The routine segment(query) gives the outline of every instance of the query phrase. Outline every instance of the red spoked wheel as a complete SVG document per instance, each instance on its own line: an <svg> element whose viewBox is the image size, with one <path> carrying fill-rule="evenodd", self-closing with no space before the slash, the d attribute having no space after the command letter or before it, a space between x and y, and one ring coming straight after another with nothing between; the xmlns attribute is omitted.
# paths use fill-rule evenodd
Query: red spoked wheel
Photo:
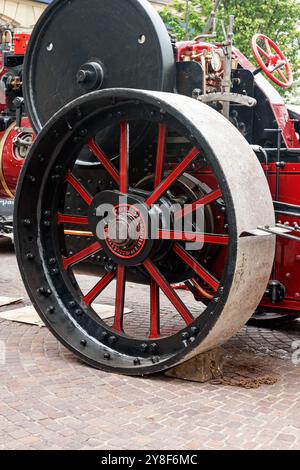
<svg viewBox="0 0 300 470"><path fill-rule="evenodd" d="M293 82L293 73L288 60L277 44L265 35L261 34L256 34L252 40L252 50L255 58L263 72L275 83L281 87L288 88L292 86Z"/></svg>
<svg viewBox="0 0 300 470"><path fill-rule="evenodd" d="M92 93L73 102L58 113L41 132L25 165L16 200L16 249L21 272L30 296L41 317L61 342L90 364L103 369L135 375L141 375L160 371L223 342L238 330L249 318L262 297L271 270L274 253L274 237L247 237L247 230L273 223L273 207L267 184L260 166L247 143L236 129L218 113L204 105L183 96L161 93L116 89ZM79 169L75 161L88 150L99 165ZM138 148L129 145L145 121L147 130ZM106 152L106 135L114 138L116 152L112 156ZM174 284L185 283L188 291L176 291ZM253 212L253 200L258 206Z"/></svg>

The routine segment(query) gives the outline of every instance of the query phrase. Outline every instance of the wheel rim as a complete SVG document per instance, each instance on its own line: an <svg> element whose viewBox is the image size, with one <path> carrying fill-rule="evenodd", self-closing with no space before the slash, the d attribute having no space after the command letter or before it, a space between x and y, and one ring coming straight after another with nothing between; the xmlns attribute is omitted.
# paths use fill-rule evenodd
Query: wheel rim
<svg viewBox="0 0 300 470"><path fill-rule="evenodd" d="M193 134L190 127L181 122L181 114L171 113L159 102L146 103L139 99L112 100L104 111L96 105L97 99L110 94L102 91L78 100L62 113L43 131L23 172L23 181L18 196L18 223L26 226L26 233L17 242L20 262L26 264L26 273L22 270L30 295L40 314L61 341L91 364L110 370L120 370L125 373L142 374L161 370L179 361L206 337L220 316L233 281L237 240L237 228L229 190L221 169L211 152ZM138 219L139 226L159 204L168 209L171 204L169 190L175 187L178 193L182 174L186 178L195 173L205 175L206 193L175 213L175 219L185 217L199 206L213 210L216 227L222 227L221 231L211 233L199 232L199 225L193 234L189 231L179 232L166 226L160 218L162 225L155 227L158 239L143 236L136 240L119 237L103 236L117 226L119 232L132 216L138 214L137 203L140 202L144 212L143 218ZM139 158L130 154L130 126L133 120L145 119L145 115L157 133L154 172L150 174L155 186L151 191L134 191L142 175L133 176L128 169L139 165ZM145 291L149 296L148 326L140 333L136 326L136 313L124 315L126 278L132 270L140 270L145 279ZM110 179L109 185L96 194L90 194L86 187L87 181L80 181L72 173L78 154L87 145L102 164L102 170ZM170 285L176 280L168 273L173 269L163 266L174 258L179 262L179 272L186 271L184 279L192 292L190 280L210 291L210 297L203 309L196 301L192 309ZM109 259L101 276L88 291L83 292L74 270L78 263L103 253ZM98 146L94 138L100 127L104 128L109 123L118 123L120 156L113 164ZM115 312L110 320L99 318L92 305L112 282L116 281ZM173 330L161 320L159 302L162 292L170 302L180 322L175 322ZM86 207L86 212L79 216L66 211L66 195L71 187ZM105 202L111 204L115 213L103 231L97 231L99 221L94 213ZM201 258L202 246L197 252L186 249L183 242L202 243L218 248L210 264ZM74 253L68 253L66 237L80 236L84 241L84 247ZM181 153L174 155L166 142L175 132L175 139L183 141ZM21 191L25 191L32 187L32 207L38 206L29 213L28 204L22 202ZM127 196L127 201L120 214L120 193ZM52 142L49 160L45 160L44 153ZM38 239L38 250L32 249L35 235ZM69 128L68 136L63 137L67 121ZM42 177L42 184L36 189L36 181ZM41 266L37 267L36 257L41 260Z"/></svg>

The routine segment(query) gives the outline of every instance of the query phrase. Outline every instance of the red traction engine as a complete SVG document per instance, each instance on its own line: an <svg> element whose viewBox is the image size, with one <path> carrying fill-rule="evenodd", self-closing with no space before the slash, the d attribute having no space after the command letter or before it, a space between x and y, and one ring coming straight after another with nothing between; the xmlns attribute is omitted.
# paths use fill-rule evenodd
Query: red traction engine
<svg viewBox="0 0 300 470"><path fill-rule="evenodd" d="M27 113L37 137L25 162L18 186L15 204L15 244L20 268L27 291L41 318L60 341L87 363L105 370L134 375L144 375L164 370L224 343L244 325L256 310L264 319L270 315L300 315L300 171L299 114L289 109L274 87L264 76L285 89L294 81L290 65L279 47L270 39L260 34L253 38L253 51L258 65L254 66L233 45L234 21L232 16L222 42L217 42L214 31L190 41L175 43L155 11L146 0L55 0L45 11L32 33L23 68L23 90ZM115 300L112 311L103 311L103 304L111 303L113 295Z"/></svg>
<svg viewBox="0 0 300 470"><path fill-rule="evenodd" d="M22 118L23 97L22 96L22 66L26 50L30 36L27 34L15 34L6 28L0 31L1 42L0 47L0 235L11 236L12 228L13 201L20 172L32 144L34 136L31 125L27 117Z"/></svg>

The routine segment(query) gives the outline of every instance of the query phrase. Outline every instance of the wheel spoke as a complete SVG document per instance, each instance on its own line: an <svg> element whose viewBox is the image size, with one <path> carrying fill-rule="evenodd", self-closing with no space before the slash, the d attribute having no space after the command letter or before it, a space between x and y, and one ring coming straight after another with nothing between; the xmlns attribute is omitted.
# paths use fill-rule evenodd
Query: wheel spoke
<svg viewBox="0 0 300 470"><path fill-rule="evenodd" d="M166 127L164 124L160 124L159 126L158 141L157 149L156 164L156 170L155 175L154 188L155 188L161 183L163 175L164 159L165 152L166 138Z"/></svg>
<svg viewBox="0 0 300 470"><path fill-rule="evenodd" d="M88 205L90 205L92 201L92 197L91 196L84 188L79 182L73 175L69 174L66 179L66 180L75 190L82 198Z"/></svg>
<svg viewBox="0 0 300 470"><path fill-rule="evenodd" d="M111 282L114 279L115 275L114 273L108 273L101 279L87 295L83 297L83 301L86 305L90 306L93 302L101 293Z"/></svg>
<svg viewBox="0 0 300 470"><path fill-rule="evenodd" d="M118 172L112 163L111 164L109 160L107 157L100 148L99 148L94 139L90 139L88 143L89 148L107 171L115 182L116 182L119 187L120 181L120 177Z"/></svg>
<svg viewBox="0 0 300 470"><path fill-rule="evenodd" d="M257 44L257 48L260 53L266 58L269 59L269 55L263 48L258 45Z"/></svg>
<svg viewBox="0 0 300 470"><path fill-rule="evenodd" d="M272 51L268 40L267 38L264 38L264 42L267 50L268 55L270 56L272 55Z"/></svg>
<svg viewBox="0 0 300 470"><path fill-rule="evenodd" d="M114 320L113 327L117 332L123 332L124 307L125 298L126 276L126 269L124 265L119 265L117 269L116 295L115 316Z"/></svg>
<svg viewBox="0 0 300 470"><path fill-rule="evenodd" d="M189 267L193 269L193 271L213 289L216 291L220 288L220 283L196 260L185 250L179 245L175 244L173 248L173 250Z"/></svg>
<svg viewBox="0 0 300 470"><path fill-rule="evenodd" d="M74 265L82 261L92 255L98 252L102 249L101 245L97 242L96 242L91 245L77 253L68 258L63 258L63 264L66 271L69 267Z"/></svg>
<svg viewBox="0 0 300 470"><path fill-rule="evenodd" d="M94 236L95 235L91 232L84 231L72 230L64 230L64 235L72 236L76 236L90 238Z"/></svg>
<svg viewBox="0 0 300 470"><path fill-rule="evenodd" d="M195 159L200 153L198 149L195 146L189 153L171 174L163 181L160 184L154 191L151 195L145 203L150 207L161 197L178 178L183 174L186 169Z"/></svg>
<svg viewBox="0 0 300 470"><path fill-rule="evenodd" d="M173 305L181 316L187 325L190 325L194 319L192 315L186 307L180 298L165 278L149 259L144 262L144 266L146 270L147 270L151 277L158 285Z"/></svg>
<svg viewBox="0 0 300 470"><path fill-rule="evenodd" d="M214 234L210 234L195 232L179 232L167 230L158 230L157 234L159 239L178 241L204 243L222 245L228 245L229 241L228 235Z"/></svg>
<svg viewBox="0 0 300 470"><path fill-rule="evenodd" d="M151 313L150 324L150 333L149 338L152 339L158 339L160 336L160 306L159 291L159 287L157 283L153 280L152 281L150 287L150 309Z"/></svg>
<svg viewBox="0 0 300 470"><path fill-rule="evenodd" d="M120 125L120 191L124 194L128 192L128 177L129 155L129 124L126 122L122 122Z"/></svg>
<svg viewBox="0 0 300 470"><path fill-rule="evenodd" d="M279 69L276 70L276 71L279 75L285 84L286 83L288 82L288 78L284 75L283 71Z"/></svg>
<svg viewBox="0 0 300 470"><path fill-rule="evenodd" d="M222 197L222 193L220 189L218 189L214 191L199 199L191 204L188 205L183 209L175 213L175 220L181 219L182 218L194 212L198 209L215 201Z"/></svg>
<svg viewBox="0 0 300 470"><path fill-rule="evenodd" d="M84 225L88 225L88 218L86 217L73 216L69 215L64 215L59 213L57 219L57 224L67 224Z"/></svg>

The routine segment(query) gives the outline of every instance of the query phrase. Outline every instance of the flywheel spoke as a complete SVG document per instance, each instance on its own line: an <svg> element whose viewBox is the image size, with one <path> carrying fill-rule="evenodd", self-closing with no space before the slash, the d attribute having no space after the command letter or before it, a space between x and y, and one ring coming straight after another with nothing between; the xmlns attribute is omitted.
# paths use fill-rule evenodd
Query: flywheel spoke
<svg viewBox="0 0 300 470"><path fill-rule="evenodd" d="M192 315L186 307L180 298L165 278L148 258L143 264L146 270L147 270L151 277L158 285L173 305L179 313L187 325L190 325L194 319Z"/></svg>
<svg viewBox="0 0 300 470"><path fill-rule="evenodd" d="M151 313L150 322L150 333L149 338L152 339L158 339L160 336L160 308L159 287L157 283L153 280L152 281L150 287L150 309Z"/></svg>
<svg viewBox="0 0 300 470"><path fill-rule="evenodd" d="M183 209L175 213L175 220L177 220L186 216L194 212L201 207L202 207L216 201L217 200L222 197L222 190L218 189L202 197L196 201L191 204L188 205Z"/></svg>
<svg viewBox="0 0 300 470"><path fill-rule="evenodd" d="M126 122L122 122L120 125L120 191L124 194L128 192L128 177L129 155L129 124Z"/></svg>
<svg viewBox="0 0 300 470"><path fill-rule="evenodd" d="M92 201L92 197L91 196L79 182L73 175L69 174L66 179L66 182L68 182L82 198L88 205L90 205Z"/></svg>
<svg viewBox="0 0 300 470"><path fill-rule="evenodd" d="M87 295L83 297L83 301L86 305L90 306L93 302L102 292L111 282L115 277L115 273L107 273L94 287Z"/></svg>
<svg viewBox="0 0 300 470"><path fill-rule="evenodd" d="M88 225L88 218L86 217L73 216L69 215L64 215L59 213L57 219L57 223L60 224L67 224L84 225Z"/></svg>
<svg viewBox="0 0 300 470"><path fill-rule="evenodd" d="M168 177L160 183L160 184L154 191L150 197L145 202L147 206L151 207L165 193L176 180L178 178L184 173L187 168L196 158L200 152L195 146L189 153Z"/></svg>
<svg viewBox="0 0 300 470"><path fill-rule="evenodd" d="M95 139L90 139L88 143L88 147L100 162L107 171L119 187L120 183L120 176L118 172L114 166L103 152L98 146L95 141Z"/></svg>
<svg viewBox="0 0 300 470"><path fill-rule="evenodd" d="M158 143L157 147L156 166L155 177L154 188L155 188L161 183L163 175L164 163L165 150L166 140L166 133L167 129L165 125L163 124L159 124Z"/></svg>
<svg viewBox="0 0 300 470"><path fill-rule="evenodd" d="M63 263L64 267L66 270L70 267L84 260L94 254L102 250L100 243L96 242L91 245L75 254L68 258L63 258Z"/></svg>
<svg viewBox="0 0 300 470"><path fill-rule="evenodd" d="M113 325L113 329L119 332L123 332L124 308L125 297L126 279L126 269L124 265L119 265L117 269L116 295L115 308L115 316Z"/></svg>
<svg viewBox="0 0 300 470"><path fill-rule="evenodd" d="M229 245L229 236L220 234L210 234L195 232L181 232L166 230L158 230L158 238L164 240L181 241L193 243L193 242L198 243L203 243L221 245Z"/></svg>
<svg viewBox="0 0 300 470"><path fill-rule="evenodd" d="M172 250L191 268L192 268L195 273L210 286L213 290L217 291L221 285L213 276L190 254L179 245L175 244Z"/></svg>

